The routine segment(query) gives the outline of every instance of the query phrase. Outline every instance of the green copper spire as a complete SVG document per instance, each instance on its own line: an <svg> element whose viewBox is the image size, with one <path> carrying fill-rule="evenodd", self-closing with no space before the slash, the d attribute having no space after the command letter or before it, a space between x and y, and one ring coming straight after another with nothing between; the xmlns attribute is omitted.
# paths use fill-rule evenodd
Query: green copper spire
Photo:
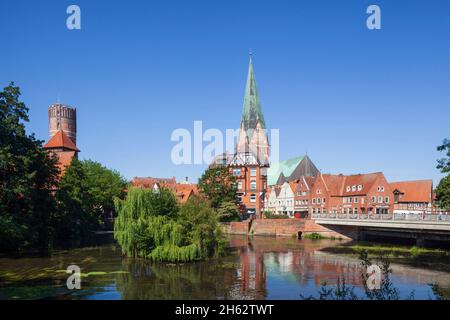
<svg viewBox="0 0 450 320"><path fill-rule="evenodd" d="M266 127L259 99L256 83L253 67L251 54L250 59L248 73L247 81L244 99L243 110L241 122L241 127L243 127L245 131L251 131L256 128L257 123L258 119L263 129L267 128Z"/></svg>

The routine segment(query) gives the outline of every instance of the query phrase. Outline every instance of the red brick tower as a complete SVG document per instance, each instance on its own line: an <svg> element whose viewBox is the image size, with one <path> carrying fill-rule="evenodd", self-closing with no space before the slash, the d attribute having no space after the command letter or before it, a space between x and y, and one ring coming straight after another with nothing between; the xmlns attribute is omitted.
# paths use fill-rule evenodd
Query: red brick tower
<svg viewBox="0 0 450 320"><path fill-rule="evenodd" d="M76 109L63 104L57 103L49 106L48 111L49 121L49 125L50 139L61 129L74 143L76 146L76 134L77 130L76 125Z"/></svg>
<svg viewBox="0 0 450 320"><path fill-rule="evenodd" d="M59 165L61 176L65 170L70 164L73 158L77 157L79 150L76 145L76 109L59 103L49 106L48 110L49 122L49 128L50 140L43 146L47 151L57 155L58 157L58 167Z"/></svg>

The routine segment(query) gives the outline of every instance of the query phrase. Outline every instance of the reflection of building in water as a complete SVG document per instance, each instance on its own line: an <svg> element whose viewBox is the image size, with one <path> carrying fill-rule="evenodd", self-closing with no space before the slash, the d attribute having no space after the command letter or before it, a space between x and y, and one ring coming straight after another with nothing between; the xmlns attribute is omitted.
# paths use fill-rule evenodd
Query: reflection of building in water
<svg viewBox="0 0 450 320"><path fill-rule="evenodd" d="M255 299L263 299L266 295L266 272L264 262L264 253L259 251L255 251L248 247L242 247L239 254L240 256L240 267L238 270L238 276L240 284L240 294L251 295Z"/></svg>
<svg viewBox="0 0 450 320"><path fill-rule="evenodd" d="M289 282L296 282L304 286L309 282L313 282L316 286L320 286L325 283L332 285L336 284L339 278L344 279L348 285L361 286L361 270L358 260L328 254L320 252L321 246L317 246L305 245L291 250L286 248L286 245L275 244L267 246L254 240L249 246L240 246L239 252L241 264L238 271L239 287L240 294L253 298L263 298L268 290L266 278L273 274Z"/></svg>

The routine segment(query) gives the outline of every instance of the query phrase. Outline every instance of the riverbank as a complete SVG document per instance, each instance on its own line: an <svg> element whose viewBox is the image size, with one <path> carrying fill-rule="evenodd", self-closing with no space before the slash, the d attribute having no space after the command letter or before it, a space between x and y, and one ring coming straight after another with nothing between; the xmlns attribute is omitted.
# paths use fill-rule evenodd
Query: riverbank
<svg viewBox="0 0 450 320"><path fill-rule="evenodd" d="M396 246L380 244L370 244L368 243L366 244L340 245L324 249L324 251L335 253L344 254L358 254L365 250L369 255L374 255L386 257L406 257L429 256L443 256L450 257L450 250L437 249L423 248L414 246L410 247L404 246Z"/></svg>

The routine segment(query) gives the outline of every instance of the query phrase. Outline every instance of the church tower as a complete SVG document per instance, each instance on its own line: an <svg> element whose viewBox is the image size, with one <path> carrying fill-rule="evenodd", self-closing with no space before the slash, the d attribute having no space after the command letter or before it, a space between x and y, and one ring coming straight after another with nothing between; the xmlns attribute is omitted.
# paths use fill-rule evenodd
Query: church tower
<svg viewBox="0 0 450 320"><path fill-rule="evenodd" d="M258 161L262 165L269 165L269 146L265 122L259 98L253 66L252 59L250 56L250 59L248 73L243 106L243 110L241 120L239 133L236 148L236 153L249 152L255 155Z"/></svg>
<svg viewBox="0 0 450 320"><path fill-rule="evenodd" d="M243 108L235 155L229 164L230 170L236 179L237 187L237 194L243 218L261 218L264 205L264 199L267 186L267 170L269 166L269 146L265 123L259 98L257 89L252 60L250 56L250 60L244 99Z"/></svg>

